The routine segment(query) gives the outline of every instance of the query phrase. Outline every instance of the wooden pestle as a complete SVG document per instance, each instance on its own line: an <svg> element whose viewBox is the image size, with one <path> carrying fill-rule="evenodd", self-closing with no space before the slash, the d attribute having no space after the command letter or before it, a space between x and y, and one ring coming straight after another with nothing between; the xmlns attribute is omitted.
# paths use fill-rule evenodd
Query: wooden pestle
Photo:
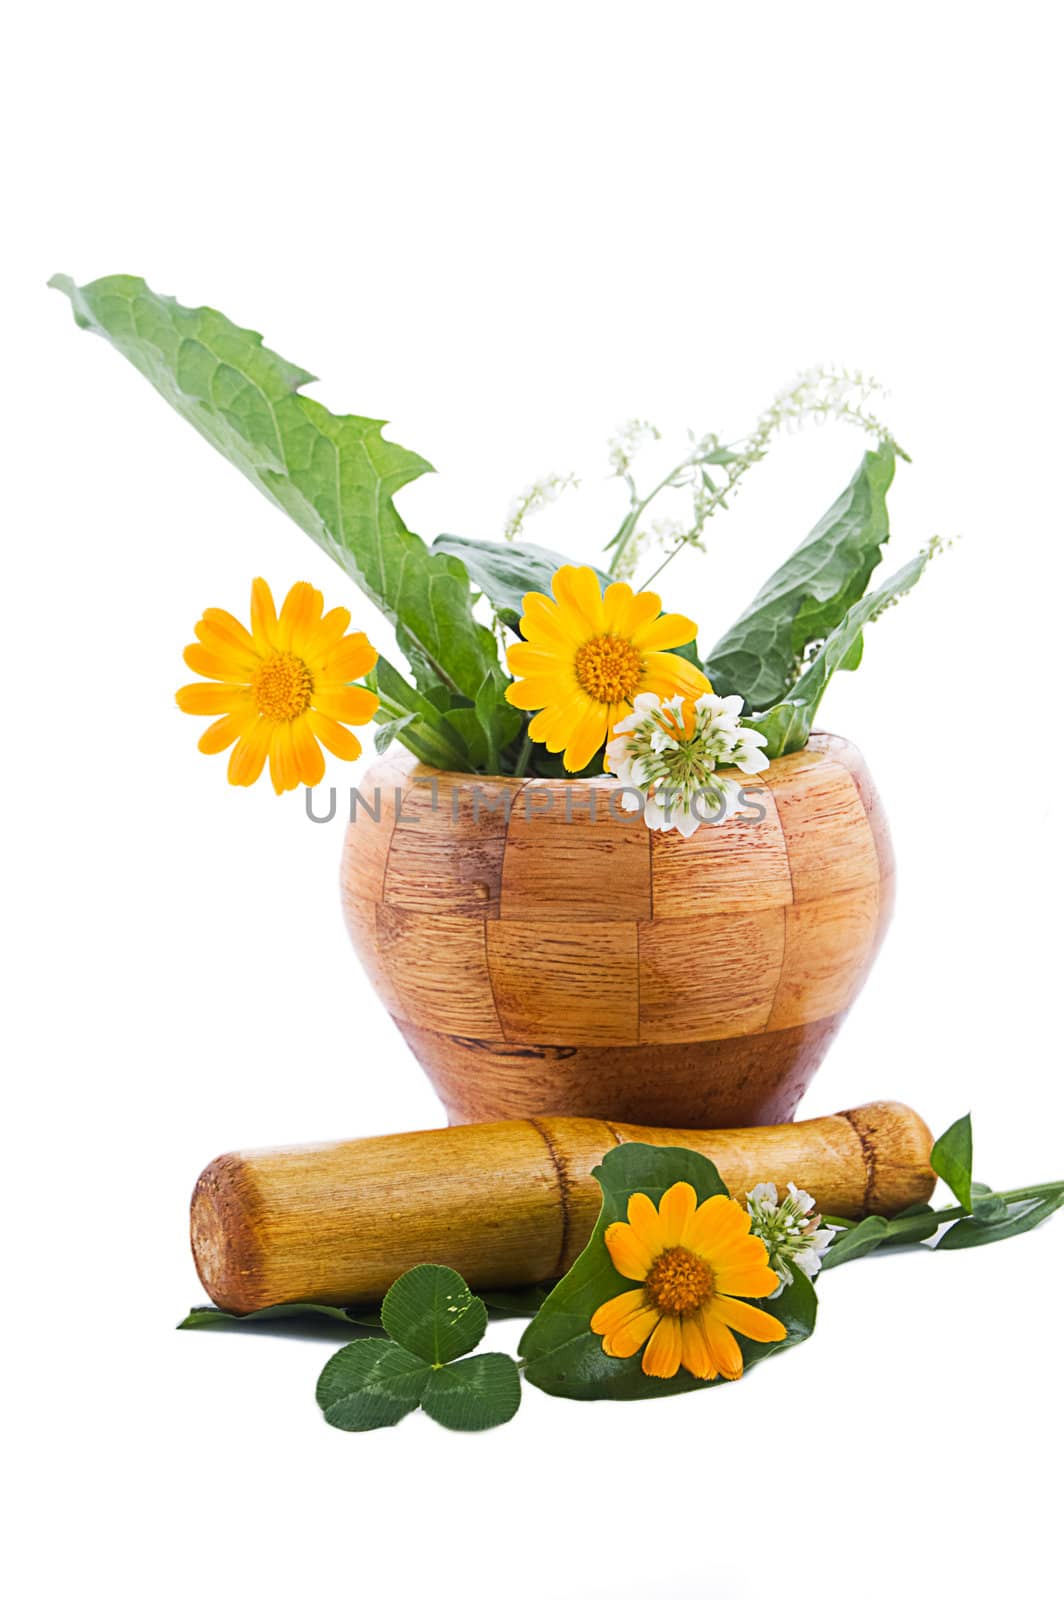
<svg viewBox="0 0 1064 1600"><path fill-rule="evenodd" d="M191 1205L191 1239L197 1270L209 1297L223 1309L242 1313L293 1300L350 1305L380 1297L401 1273L422 1261L452 1265L475 1287L527 1284L559 1276L568 1270L590 1237L602 1196L590 1173L610 1147L630 1142L689 1147L713 1159L730 1191L740 1199L759 1181L793 1182L813 1194L821 1211L851 1219L872 1211L891 1214L929 1198L935 1181L928 1162L932 1135L916 1113L897 1102L875 1102L844 1113L798 1123L730 1130L664 1130L589 1119L554 1117L461 1126L358 1140L226 1154L212 1162L197 1181Z"/></svg>

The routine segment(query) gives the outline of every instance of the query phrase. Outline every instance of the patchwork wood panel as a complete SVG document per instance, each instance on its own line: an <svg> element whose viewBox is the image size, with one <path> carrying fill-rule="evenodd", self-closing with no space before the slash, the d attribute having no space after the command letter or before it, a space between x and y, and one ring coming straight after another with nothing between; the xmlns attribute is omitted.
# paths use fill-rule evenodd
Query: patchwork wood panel
<svg viewBox="0 0 1064 1600"><path fill-rule="evenodd" d="M687 840L675 831L650 833L653 871L653 914L654 920L761 910L792 903L793 895L787 846L772 790L752 777L748 784L752 804L765 810L761 820L744 820L755 815L751 805L718 826L702 826Z"/></svg>
<svg viewBox="0 0 1064 1600"><path fill-rule="evenodd" d="M642 924L639 929L640 996L640 1042L648 1043L726 1038L760 1032L768 1025L784 955L786 909L777 906L766 911L666 919Z"/></svg>
<svg viewBox="0 0 1064 1600"><path fill-rule="evenodd" d="M879 883L871 886L789 907L785 912L785 949L773 1006L767 1025L769 1029L790 1027L816 1017L836 1014L847 1010L866 974L879 920Z"/></svg>
<svg viewBox="0 0 1064 1600"><path fill-rule="evenodd" d="M623 814L616 802L620 790L612 779L582 783L530 782L513 808L505 844L500 913L503 918L525 921L635 921L652 916L651 867L651 835L640 817Z"/></svg>
<svg viewBox="0 0 1064 1600"><path fill-rule="evenodd" d="M552 1110L710 1125L718 1115L789 1116L868 971L889 918L894 886L893 857L881 803L858 751L833 735L815 734L807 747L746 782L766 811L764 820L702 827L691 839L656 832L608 805L613 781L500 780L433 772L405 755L391 756L364 776L361 790L383 789L379 823L362 813L348 831L343 872L344 909L352 939L376 989L438 1086L454 1120Z"/></svg>
<svg viewBox="0 0 1064 1600"><path fill-rule="evenodd" d="M401 1002L403 1016L416 1024L445 1032L485 1039L502 1038L488 967L485 937L486 920L447 915L431 916L382 905L377 910L378 946L381 964Z"/></svg>
<svg viewBox="0 0 1064 1600"><path fill-rule="evenodd" d="M880 870L874 835L852 772L831 756L802 752L798 756L783 759L762 776L773 794L786 841L794 903L801 903L872 885L879 880ZM790 761L803 763L790 769Z"/></svg>
<svg viewBox="0 0 1064 1600"><path fill-rule="evenodd" d="M511 804L523 787L523 780L498 780L494 790L451 781L451 775L442 774L418 783L411 775L391 839L382 899L395 908L429 914L459 915L480 919L498 916L504 852Z"/></svg>
<svg viewBox="0 0 1064 1600"><path fill-rule="evenodd" d="M636 1044L639 1037L639 956L636 923L612 922L523 923L502 919L487 926L488 956L499 1016L508 1041L569 1044Z"/></svg>

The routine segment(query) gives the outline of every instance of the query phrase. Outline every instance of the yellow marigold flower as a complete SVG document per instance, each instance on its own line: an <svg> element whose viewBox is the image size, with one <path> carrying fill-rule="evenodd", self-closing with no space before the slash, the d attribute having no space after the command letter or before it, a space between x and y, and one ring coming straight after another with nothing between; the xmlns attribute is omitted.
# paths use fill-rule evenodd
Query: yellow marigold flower
<svg viewBox="0 0 1064 1600"><path fill-rule="evenodd" d="M592 1331L603 1336L603 1351L612 1357L631 1357L645 1344L641 1369L650 1376L670 1379L682 1366L698 1379L739 1378L743 1370L742 1354L732 1329L759 1343L785 1339L787 1330L780 1320L737 1296L764 1297L776 1291L780 1280L769 1267L765 1242L750 1233L751 1215L733 1199L717 1194L699 1205L692 1185L678 1181L665 1192L657 1209L647 1194L635 1193L629 1198L627 1222L614 1223L605 1230L605 1242L615 1268L625 1277L640 1282L643 1287L619 1295L601 1305L590 1321Z"/></svg>
<svg viewBox="0 0 1064 1600"><path fill-rule="evenodd" d="M539 592L524 595L521 631L525 642L514 643L507 652L508 666L518 680L509 686L505 696L514 707L539 712L529 723L529 735L552 752L563 751L567 771L581 772L603 744L617 721L631 713L635 695L645 692L696 699L712 687L703 673L683 658L666 652L695 639L696 623L680 615L662 614L659 596L649 592L634 593L626 582L612 583L602 595L598 578L591 567L563 566L552 579L553 599Z"/></svg>
<svg viewBox="0 0 1064 1600"><path fill-rule="evenodd" d="M361 725L370 722L380 706L378 696L351 681L365 675L377 662L377 653L362 632L345 633L351 619L348 609L337 607L323 615L323 594L305 581L293 585L278 615L269 586L259 577L252 583L250 632L227 611L209 607L194 628L198 641L184 650L185 664L212 682L191 684L177 691L177 704L187 713L219 717L200 738L199 750L214 755L235 744L228 766L229 782L247 787L258 781L268 756L271 781L278 794L303 784L312 787L320 782L326 768L320 744L341 759L354 760L361 752L360 742L343 724Z"/></svg>

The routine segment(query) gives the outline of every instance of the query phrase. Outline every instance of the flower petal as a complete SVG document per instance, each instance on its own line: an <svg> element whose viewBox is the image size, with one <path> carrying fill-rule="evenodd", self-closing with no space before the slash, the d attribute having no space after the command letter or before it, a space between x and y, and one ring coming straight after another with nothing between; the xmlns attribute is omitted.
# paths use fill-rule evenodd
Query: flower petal
<svg viewBox="0 0 1064 1600"><path fill-rule="evenodd" d="M353 633L345 638L328 652L316 675L326 685L344 685L363 677L374 667L378 659L378 653L368 640L364 633Z"/></svg>
<svg viewBox="0 0 1064 1600"><path fill-rule="evenodd" d="M271 781L277 795L295 788L299 785L299 775L294 753L291 724L287 722L273 724L272 735L269 747L269 760Z"/></svg>
<svg viewBox="0 0 1064 1600"><path fill-rule="evenodd" d="M205 754L216 754L226 749L251 728L258 719L258 713L254 706L248 706L236 712L229 713L210 725L198 741L198 749Z"/></svg>
<svg viewBox="0 0 1064 1600"><path fill-rule="evenodd" d="M662 1196L658 1209L663 1242L666 1248L679 1245L694 1214L697 1203L697 1196L692 1184L682 1181L673 1184Z"/></svg>
<svg viewBox="0 0 1064 1600"><path fill-rule="evenodd" d="M697 1253L717 1259L723 1249L748 1235L751 1222L750 1214L743 1207L726 1195L715 1195L700 1204L690 1219L680 1243Z"/></svg>
<svg viewBox="0 0 1064 1600"><path fill-rule="evenodd" d="M564 656L571 656L578 645L586 639L588 630L576 612L563 609L547 596L536 592L530 592L523 597L523 612L520 625L523 638L540 648L555 651Z"/></svg>
<svg viewBox="0 0 1064 1600"><path fill-rule="evenodd" d="M591 567L568 565L558 569L552 580L553 594L561 607L577 614L581 623L592 634L601 634L604 630L604 610L599 579Z"/></svg>
<svg viewBox="0 0 1064 1600"><path fill-rule="evenodd" d="M523 677L554 676L564 671L566 660L560 653L549 650L540 645L520 640L507 648L507 662L510 672Z"/></svg>
<svg viewBox="0 0 1064 1600"><path fill-rule="evenodd" d="M625 1278L640 1281L645 1279L654 1259L654 1254L639 1233L628 1223L616 1222L605 1228L604 1241L614 1266Z"/></svg>
<svg viewBox="0 0 1064 1600"><path fill-rule="evenodd" d="M253 640L260 655L268 655L277 649L277 618L273 598L269 586L263 578L253 579L251 594L251 619Z"/></svg>
<svg viewBox="0 0 1064 1600"><path fill-rule="evenodd" d="M721 1297L736 1295L755 1298L762 1298L773 1294L779 1286L779 1277L770 1267L756 1266L721 1269L715 1273L715 1285Z"/></svg>
<svg viewBox="0 0 1064 1600"><path fill-rule="evenodd" d="M261 775L272 737L274 724L264 717L259 717L248 733L242 736L231 754L228 767L228 781L235 786L249 786L254 784Z"/></svg>
<svg viewBox="0 0 1064 1600"><path fill-rule="evenodd" d="M609 729L609 706L602 702L589 701L569 739L563 758L563 763L566 770L574 773L582 771L605 742Z"/></svg>
<svg viewBox="0 0 1064 1600"><path fill-rule="evenodd" d="M323 594L308 582L300 581L291 586L283 604L278 623L277 636L280 649L302 655L303 647L313 635L313 631L321 618L323 607Z"/></svg>
<svg viewBox="0 0 1064 1600"><path fill-rule="evenodd" d="M640 686L641 691L655 693L666 699L676 694L693 699L710 691L709 681L703 673L682 657L672 654L654 651L644 656L644 676Z"/></svg>
<svg viewBox="0 0 1064 1600"><path fill-rule="evenodd" d="M712 1314L738 1333L757 1342L775 1342L787 1338L787 1329L781 1321L763 1310L744 1301L721 1294L714 1297L711 1308Z"/></svg>
<svg viewBox="0 0 1064 1600"><path fill-rule="evenodd" d="M635 1354L653 1333L659 1324L660 1312L647 1305L644 1310L632 1314L623 1326L603 1338L603 1354L617 1358L627 1358Z"/></svg>
<svg viewBox="0 0 1064 1600"><path fill-rule="evenodd" d="M200 642L186 647L183 653L184 662L194 671L204 677L232 683L249 684L250 673L238 655L226 649L212 650Z"/></svg>
<svg viewBox="0 0 1064 1600"><path fill-rule="evenodd" d="M650 1252L652 1258L661 1253L664 1248L663 1233L657 1209L646 1193L636 1192L629 1197L627 1208L628 1222Z"/></svg>
<svg viewBox="0 0 1064 1600"><path fill-rule="evenodd" d="M239 711L248 704L250 691L246 688L226 683L195 683L183 687L177 691L175 698L180 709L190 714L217 716L224 713Z"/></svg>
<svg viewBox="0 0 1064 1600"><path fill-rule="evenodd" d="M651 1335L643 1354L642 1369L647 1375L667 1379L673 1377L679 1369L682 1353L681 1321L678 1317L663 1316Z"/></svg>
<svg viewBox="0 0 1064 1600"><path fill-rule="evenodd" d="M632 633L632 643L639 649L645 651L667 651L693 641L697 634L697 623L680 614L668 613L641 623Z"/></svg>
<svg viewBox="0 0 1064 1600"><path fill-rule="evenodd" d="M624 582L613 582L606 588L603 598L603 607L605 632L627 638L631 636L630 616L634 597L630 584Z"/></svg>
<svg viewBox="0 0 1064 1600"><path fill-rule="evenodd" d="M312 708L304 714L310 730L330 753L344 760L356 760L361 753L362 747L356 736L334 719Z"/></svg>
<svg viewBox="0 0 1064 1600"><path fill-rule="evenodd" d="M682 1344L681 1362L684 1368L694 1376L701 1379L712 1379L718 1375L718 1370L713 1360L699 1315L683 1317L681 1330Z"/></svg>
<svg viewBox="0 0 1064 1600"><path fill-rule="evenodd" d="M505 692L505 699L512 705L522 710L534 710L549 706L561 696L564 686L560 677L543 675L520 679L508 685Z"/></svg>
<svg viewBox="0 0 1064 1600"><path fill-rule="evenodd" d="M360 686L351 685L342 687L324 688L315 688L312 698L312 707L341 722L362 725L371 722L381 704L377 695Z"/></svg>
<svg viewBox="0 0 1064 1600"><path fill-rule="evenodd" d="M340 642L351 622L351 612L345 607L336 607L326 613L310 632L304 648L304 659L312 672L321 665L328 653Z"/></svg>
<svg viewBox="0 0 1064 1600"><path fill-rule="evenodd" d="M325 775L325 759L304 715L292 721L291 728L294 757L300 780L306 786L311 788L317 785Z"/></svg>
<svg viewBox="0 0 1064 1600"><path fill-rule="evenodd" d="M648 1308L648 1303L643 1289L635 1289L623 1292L600 1305L591 1318L590 1327L594 1333L602 1335L611 1335L623 1326L634 1314L642 1312Z"/></svg>
<svg viewBox="0 0 1064 1600"><path fill-rule="evenodd" d="M195 626L197 637L205 644L219 653L229 652L252 670L258 665L261 659L250 634L237 619L221 608L208 608Z"/></svg>
<svg viewBox="0 0 1064 1600"><path fill-rule="evenodd" d="M556 703L547 704L529 723L528 732L532 739L546 744L549 751L556 753L564 749L588 702L586 696L580 691Z"/></svg>
<svg viewBox="0 0 1064 1600"><path fill-rule="evenodd" d="M732 1333L723 1321L713 1315L713 1301L698 1314L713 1363L722 1377L733 1381L742 1376L743 1362L741 1350Z"/></svg>

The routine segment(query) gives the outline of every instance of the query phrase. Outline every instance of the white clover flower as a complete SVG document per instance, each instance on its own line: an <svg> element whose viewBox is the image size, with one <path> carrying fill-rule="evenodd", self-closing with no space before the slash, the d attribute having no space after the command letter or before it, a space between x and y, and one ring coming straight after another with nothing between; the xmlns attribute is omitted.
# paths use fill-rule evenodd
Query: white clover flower
<svg viewBox="0 0 1064 1600"><path fill-rule="evenodd" d="M649 692L635 697L633 712L615 725L606 753L609 770L627 790L620 802L625 811L642 811L645 823L651 829L663 831L675 829L688 838L701 824L720 824L740 806L741 785L717 768L734 767L753 774L769 764L761 748L767 741L759 732L741 727L742 697L706 694L693 701L677 697L665 701Z"/></svg>
<svg viewBox="0 0 1064 1600"><path fill-rule="evenodd" d="M822 1258L838 1229L822 1225L813 1197L790 1182L786 1196L780 1201L775 1183L759 1183L747 1196L747 1208L752 1218L751 1233L762 1239L768 1251L770 1268L780 1277L780 1285L770 1298L775 1298L794 1281L794 1268L812 1280L820 1269Z"/></svg>

